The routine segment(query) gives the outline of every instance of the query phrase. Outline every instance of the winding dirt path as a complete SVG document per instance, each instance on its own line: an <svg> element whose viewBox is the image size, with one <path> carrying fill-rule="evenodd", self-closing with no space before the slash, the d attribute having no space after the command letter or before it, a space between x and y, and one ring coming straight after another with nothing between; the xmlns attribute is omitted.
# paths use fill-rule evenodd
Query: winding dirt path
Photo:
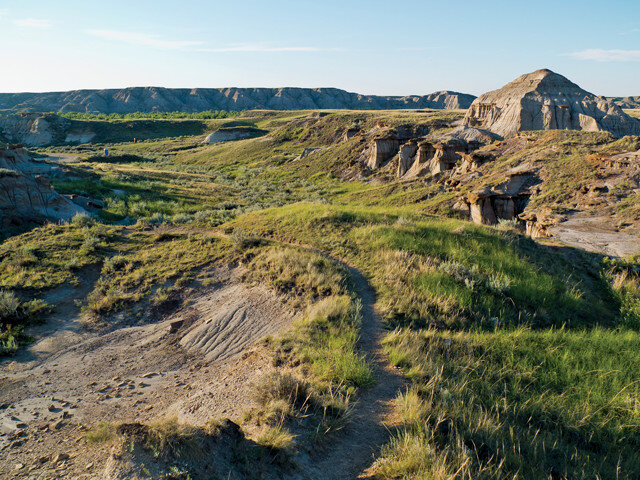
<svg viewBox="0 0 640 480"><path fill-rule="evenodd" d="M381 345L384 333L381 319L375 308L376 298L375 292L362 273L355 268L340 262L348 268L353 278L356 290L362 301L362 320L360 348L370 361L376 383L373 387L361 391L350 423L345 430L331 439L330 448L310 458L308 469L309 478L331 480L349 480L359 478L373 478L366 472L389 437L389 430L399 424L399 418L395 415L393 401L406 382L399 369L390 365Z"/></svg>
<svg viewBox="0 0 640 480"><path fill-rule="evenodd" d="M394 399L408 383L400 370L390 365L382 346L385 330L380 316L376 309L376 293L362 272L343 259L337 258L311 245L284 241L274 238L265 237L264 239L314 252L342 265L350 272L356 291L362 303L362 321L359 346L361 351L368 359L372 368L375 385L360 391L350 422L344 430L331 438L328 446L298 462L304 472L302 478L313 480L321 479L329 480L373 479L371 468L381 448L389 438L391 429L399 425L400 420L394 410ZM229 238L227 234L219 231L211 232L197 231ZM298 474L291 478L300 478Z"/></svg>

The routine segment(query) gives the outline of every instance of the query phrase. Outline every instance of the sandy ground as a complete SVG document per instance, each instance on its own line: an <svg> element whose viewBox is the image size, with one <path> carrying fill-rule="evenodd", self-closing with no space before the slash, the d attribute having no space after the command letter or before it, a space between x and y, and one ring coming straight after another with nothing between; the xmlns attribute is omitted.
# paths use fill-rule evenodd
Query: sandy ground
<svg viewBox="0 0 640 480"><path fill-rule="evenodd" d="M253 404L250 396L251 386L271 366L265 349L257 342L266 335L281 332L294 320L291 309L271 291L263 286L251 287L232 281L226 285L205 288L192 304L158 323L122 327L106 333L88 331L80 327L78 307L71 300L85 294L82 287L61 289L51 295L66 296L67 305L61 305L61 313L34 333L40 339L16 358L3 361L0 366L0 478L75 478L81 466L93 463L89 476L101 469L108 456L86 458L92 451L76 450L68 444L83 440L85 427L104 422L146 422L169 416L177 416L180 421L201 425L211 418L236 418ZM64 463L65 469L51 460L40 462L41 458L53 459L56 454L71 455Z"/></svg>
<svg viewBox="0 0 640 480"><path fill-rule="evenodd" d="M626 257L636 254L640 254L640 237L622 232L617 231L609 217L581 215L577 214L571 216L565 221L551 228L550 231L557 239L570 246L614 257Z"/></svg>

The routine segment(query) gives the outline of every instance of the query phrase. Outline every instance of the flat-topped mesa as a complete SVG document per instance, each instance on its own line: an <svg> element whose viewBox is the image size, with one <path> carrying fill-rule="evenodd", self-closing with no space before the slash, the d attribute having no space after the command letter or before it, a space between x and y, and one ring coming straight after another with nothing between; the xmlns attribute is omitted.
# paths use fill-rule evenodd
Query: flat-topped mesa
<svg viewBox="0 0 640 480"><path fill-rule="evenodd" d="M472 103L463 120L465 126L486 130L503 136L520 131L561 129L566 130L607 131L618 137L640 133L640 122L623 112L621 108L606 99L587 92L566 78L547 69L542 69L522 76L501 88L481 95Z"/></svg>

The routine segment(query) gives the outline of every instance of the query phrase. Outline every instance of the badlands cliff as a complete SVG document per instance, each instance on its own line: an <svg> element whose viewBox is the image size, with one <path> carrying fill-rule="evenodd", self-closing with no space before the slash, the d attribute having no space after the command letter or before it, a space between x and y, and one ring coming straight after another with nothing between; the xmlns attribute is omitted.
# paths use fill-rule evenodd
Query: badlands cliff
<svg viewBox="0 0 640 480"><path fill-rule="evenodd" d="M497 90L486 93L474 100L464 119L465 126L486 130L503 136L520 131L535 130L566 130L607 131L618 137L640 133L640 122L623 112L620 107L604 98L587 92L566 78L547 69L543 69L521 76L512 82Z"/></svg>
<svg viewBox="0 0 640 480"><path fill-rule="evenodd" d="M134 88L36 93L0 93L0 110L42 112L128 113L135 112L195 112L207 110L222 110L235 111L257 109L288 110L309 109L350 109L363 110L412 108L467 109L475 97L471 95L447 91L436 92L425 96L382 96L357 94L334 88L209 88L177 89L154 87L136 87Z"/></svg>
<svg viewBox="0 0 640 480"><path fill-rule="evenodd" d="M47 222L68 221L76 214L86 212L83 208L64 196L57 193L44 175L39 174L48 172L52 168L47 164L35 162L26 150L16 146L17 147L0 148L0 233L4 233L10 229L28 224L37 224Z"/></svg>

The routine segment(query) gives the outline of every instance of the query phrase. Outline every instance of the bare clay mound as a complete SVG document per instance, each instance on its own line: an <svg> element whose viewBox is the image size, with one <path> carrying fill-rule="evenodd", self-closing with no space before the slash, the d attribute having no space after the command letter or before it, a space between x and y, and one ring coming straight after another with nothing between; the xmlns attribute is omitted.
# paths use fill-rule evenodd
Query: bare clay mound
<svg viewBox="0 0 640 480"><path fill-rule="evenodd" d="M184 335L178 343L189 352L200 352L208 362L223 360L241 352L257 340L281 330L289 324L291 318L283 312L280 304L273 301L273 293L264 287L255 287L250 290L242 284L237 284L213 292L202 297L188 310L179 314L178 318L187 317L193 314L192 310L196 310L199 320Z"/></svg>
<svg viewBox="0 0 640 480"><path fill-rule="evenodd" d="M156 419L174 415L181 421L201 426L213 417L237 419L253 403L249 392L254 381L271 368L266 350L258 341L267 335L280 332L289 326L295 315L282 299L264 286L251 287L233 280L217 287L205 287L190 305L158 323L122 327L108 333L88 332L80 336L69 336L66 344L57 344L58 350L42 352L37 342L31 347L37 352L0 363L0 457L0 478L100 478L109 460L109 453L94 445L86 445L84 429L102 422L131 422L148 423ZM76 323L79 311L69 313L68 323ZM58 454L70 455L64 462L53 462Z"/></svg>
<svg viewBox="0 0 640 480"><path fill-rule="evenodd" d="M613 224L611 217L579 215L572 215L565 221L551 228L550 232L559 240L568 245L604 255L615 257L627 257L640 254L640 237L636 235L620 232Z"/></svg>

